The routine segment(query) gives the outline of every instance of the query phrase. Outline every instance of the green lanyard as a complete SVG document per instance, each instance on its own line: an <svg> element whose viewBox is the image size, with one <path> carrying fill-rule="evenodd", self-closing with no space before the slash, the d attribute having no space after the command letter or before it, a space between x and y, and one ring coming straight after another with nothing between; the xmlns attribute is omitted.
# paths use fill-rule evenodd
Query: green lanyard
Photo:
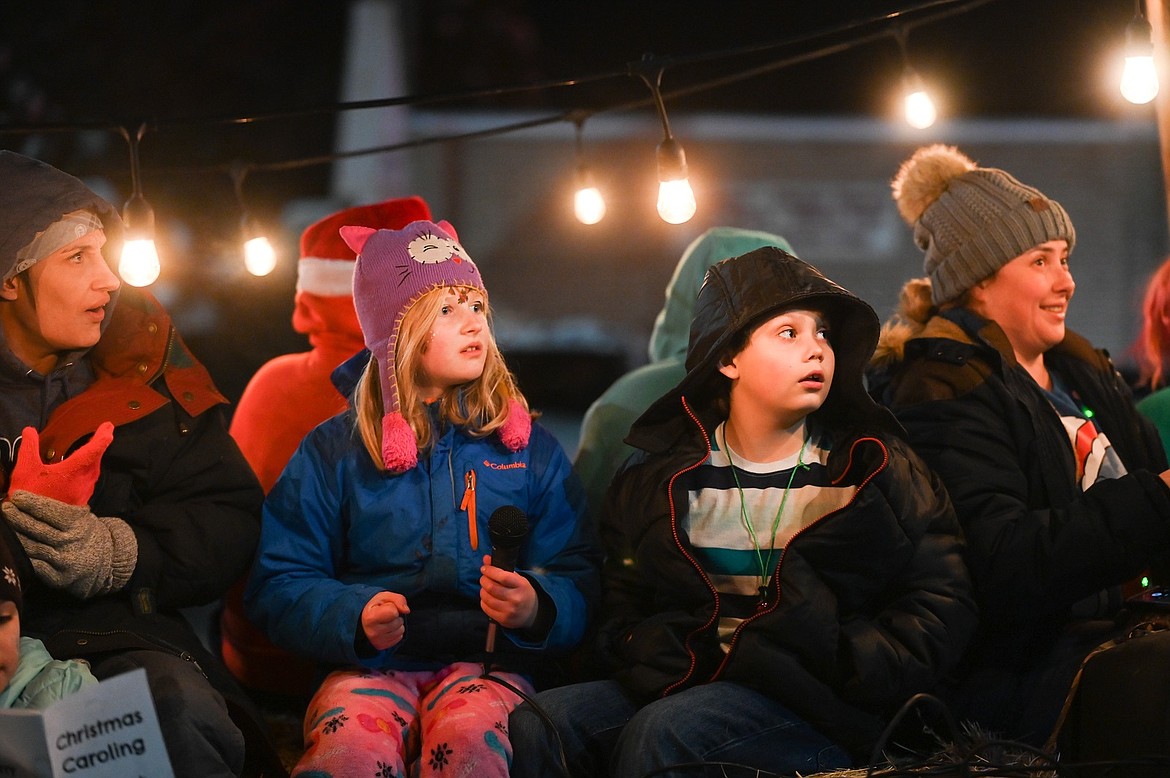
<svg viewBox="0 0 1170 778"><path fill-rule="evenodd" d="M723 427L723 444L740 499L741 519L751 539L755 550L761 583L759 590L760 596L764 597L769 581L768 573L772 568L772 562L775 549L775 539L781 519L797 470L808 467L803 463L803 455L808 442L807 433L803 439L798 453L797 464L793 467L772 527L768 556L766 562L763 556L761 547L747 510L743 491L726 437L726 423Z"/></svg>

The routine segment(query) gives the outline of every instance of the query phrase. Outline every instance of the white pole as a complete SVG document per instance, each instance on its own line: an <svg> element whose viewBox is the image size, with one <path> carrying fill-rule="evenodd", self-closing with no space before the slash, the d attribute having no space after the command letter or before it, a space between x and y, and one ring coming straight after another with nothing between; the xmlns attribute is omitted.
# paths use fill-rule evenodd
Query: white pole
<svg viewBox="0 0 1170 778"><path fill-rule="evenodd" d="M347 102L401 97L407 94L404 57L404 36L401 0L354 0L350 5L345 45L340 101ZM347 203L365 203L411 194L408 155L405 151L365 155L334 161L330 192L335 200ZM340 153L401 143L409 139L408 106L393 106L339 112L334 150Z"/></svg>

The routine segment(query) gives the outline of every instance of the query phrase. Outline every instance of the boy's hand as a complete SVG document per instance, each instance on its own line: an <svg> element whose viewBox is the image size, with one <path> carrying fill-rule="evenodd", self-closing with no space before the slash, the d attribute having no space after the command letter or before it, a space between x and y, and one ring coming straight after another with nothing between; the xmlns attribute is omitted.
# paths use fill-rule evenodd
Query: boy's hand
<svg viewBox="0 0 1170 778"><path fill-rule="evenodd" d="M366 636L375 649L380 651L392 647L403 639L405 631L405 617L410 611L405 597L399 593L384 591L378 593L367 602L361 613L361 625Z"/></svg>
<svg viewBox="0 0 1170 778"><path fill-rule="evenodd" d="M480 601L482 610L493 620L501 626L510 629L524 629L532 626L536 621L538 605L538 598L532 583L523 575L492 566L490 562L490 556L484 556L480 582Z"/></svg>

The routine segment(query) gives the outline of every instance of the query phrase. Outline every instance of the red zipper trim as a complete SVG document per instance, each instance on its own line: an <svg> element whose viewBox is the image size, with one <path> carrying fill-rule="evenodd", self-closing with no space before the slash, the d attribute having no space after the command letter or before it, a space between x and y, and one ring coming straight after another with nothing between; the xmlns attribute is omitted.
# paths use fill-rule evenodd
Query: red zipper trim
<svg viewBox="0 0 1170 778"><path fill-rule="evenodd" d="M675 481L682 475L700 466L709 458L711 451L711 442L704 428L683 397L681 400L684 410L698 428L706 444L706 451L702 458L693 464L678 471L668 481L668 494L672 535L678 549L697 571L710 591L714 600L714 608L711 616L706 623L689 633L684 641L684 645L690 658L689 668L679 680L665 687L661 696L665 697L686 683L695 671L697 660L695 653L691 647L691 642L696 636L710 628L717 621L720 605L720 594L697 560L684 547L679 536L677 520L677 509L675 504L673 488Z"/></svg>

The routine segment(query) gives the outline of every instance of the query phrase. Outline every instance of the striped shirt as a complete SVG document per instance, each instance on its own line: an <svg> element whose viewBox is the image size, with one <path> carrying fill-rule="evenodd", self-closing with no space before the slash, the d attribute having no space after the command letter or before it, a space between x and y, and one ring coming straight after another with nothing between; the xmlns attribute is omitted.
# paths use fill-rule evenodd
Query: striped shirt
<svg viewBox="0 0 1170 778"><path fill-rule="evenodd" d="M825 515L850 503L856 491L856 485L832 486L825 464L829 455L828 440L812 433L798 461L798 455L767 463L752 463L732 451L734 472L725 450L723 423L715 431L710 458L693 472L689 487L689 510L682 527L696 550L698 561L721 596L718 633L725 652L735 627L754 612L761 599L761 569L765 570L769 582L788 542L803 529ZM758 550L745 524L745 512L760 546ZM775 523L783 501L783 513Z"/></svg>

